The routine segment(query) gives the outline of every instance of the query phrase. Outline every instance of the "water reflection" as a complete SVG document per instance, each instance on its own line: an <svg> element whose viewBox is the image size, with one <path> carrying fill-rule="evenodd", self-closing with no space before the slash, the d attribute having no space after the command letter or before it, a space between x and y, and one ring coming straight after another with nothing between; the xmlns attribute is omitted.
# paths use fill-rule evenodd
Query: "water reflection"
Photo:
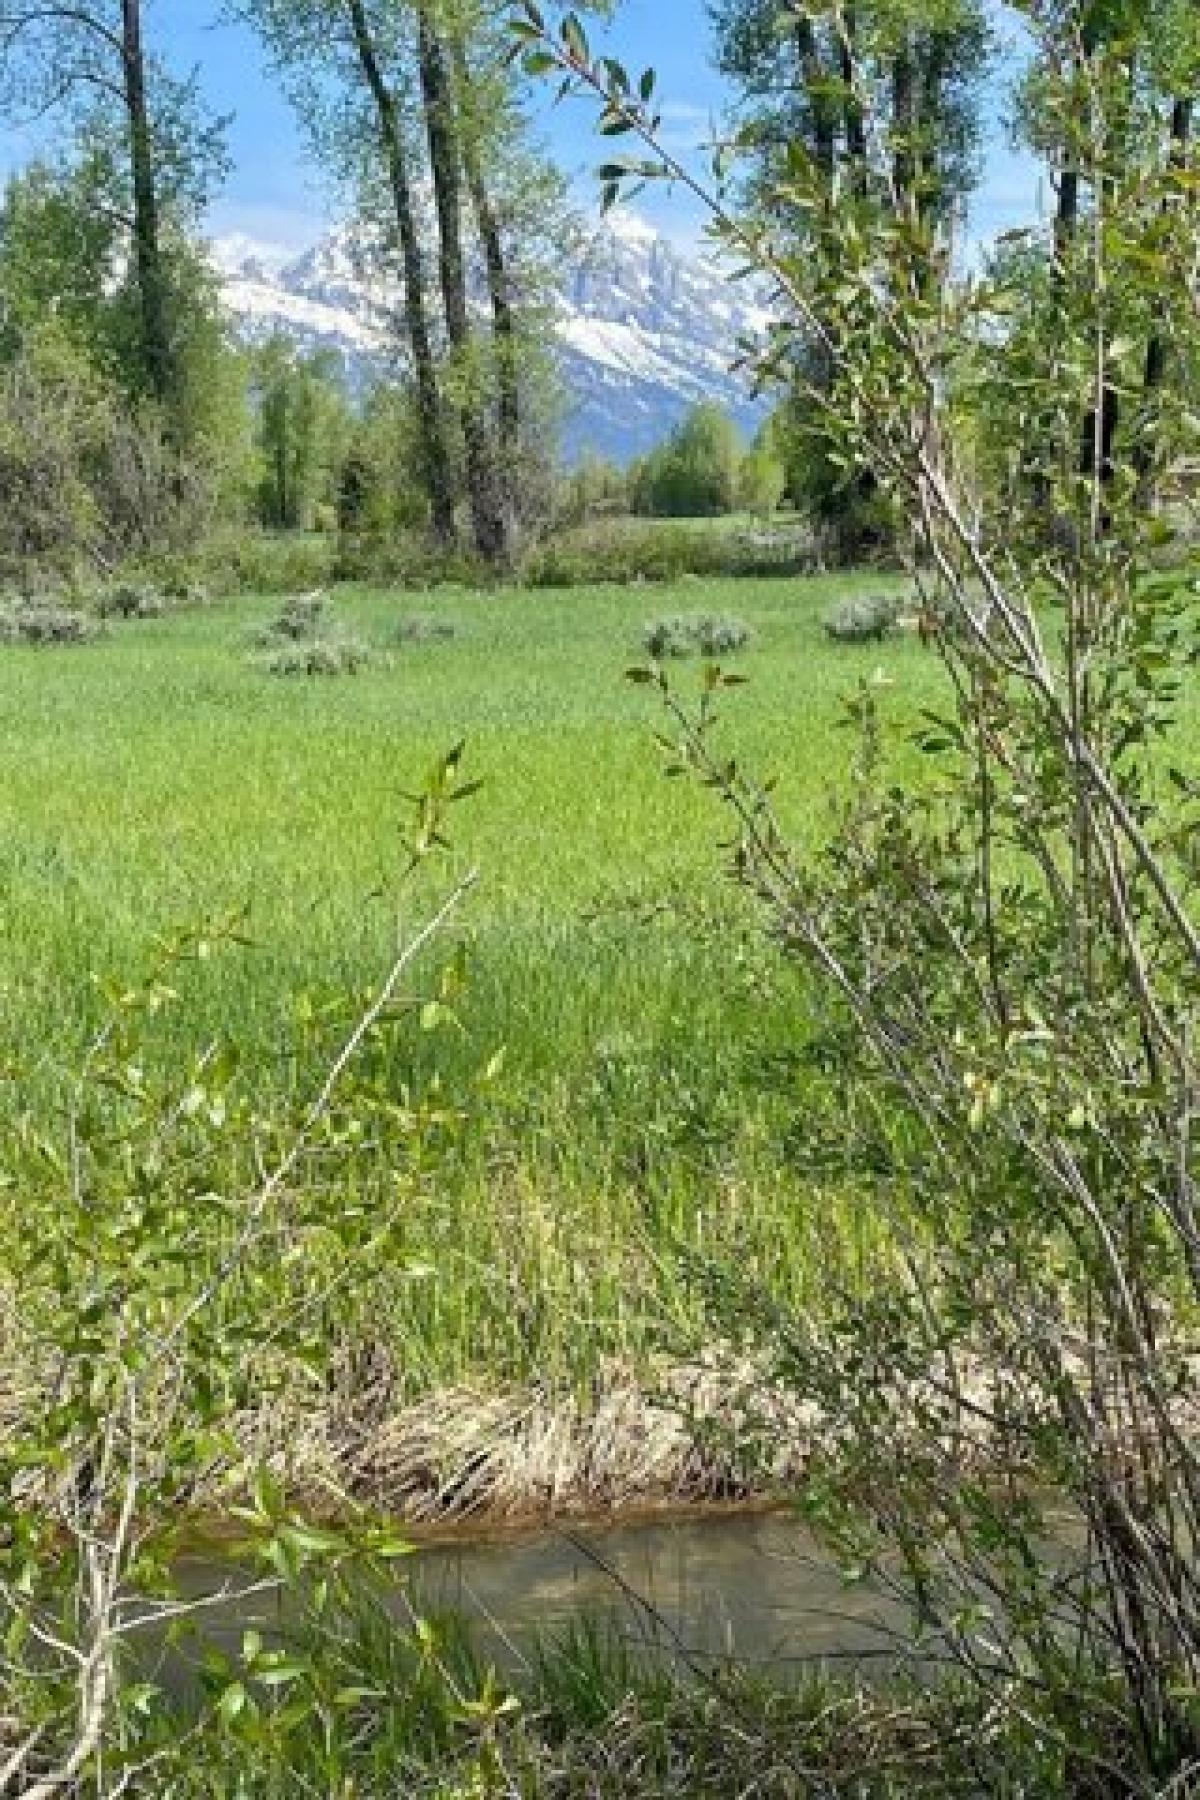
<svg viewBox="0 0 1200 1800"><path fill-rule="evenodd" d="M556 1636L582 1620L604 1620L671 1657L706 1659L729 1656L782 1673L820 1660L874 1657L902 1646L903 1617L893 1602L866 1584L849 1585L804 1527L790 1515L741 1515L552 1530L535 1536L428 1544L398 1567L397 1612L406 1591L418 1609L461 1612L471 1623L481 1650L503 1668L519 1663L539 1638ZM233 1648L246 1626L279 1624L270 1604L250 1616L241 1608L220 1609L206 1618L205 1636ZM182 1574L189 1593L215 1592L229 1577L228 1565L193 1561Z"/></svg>

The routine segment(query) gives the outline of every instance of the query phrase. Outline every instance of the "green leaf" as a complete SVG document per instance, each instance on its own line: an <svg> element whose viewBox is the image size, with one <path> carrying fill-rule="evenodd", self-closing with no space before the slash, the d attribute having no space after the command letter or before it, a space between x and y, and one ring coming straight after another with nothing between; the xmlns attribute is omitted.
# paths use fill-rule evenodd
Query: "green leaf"
<svg viewBox="0 0 1200 1800"><path fill-rule="evenodd" d="M590 63L590 52L586 34L577 15L570 12L563 21L561 29L562 40L572 60L583 67Z"/></svg>
<svg viewBox="0 0 1200 1800"><path fill-rule="evenodd" d="M245 1685L239 1681L226 1687L220 1698L217 1708L218 1716L226 1722L232 1723L245 1711L249 1698Z"/></svg>

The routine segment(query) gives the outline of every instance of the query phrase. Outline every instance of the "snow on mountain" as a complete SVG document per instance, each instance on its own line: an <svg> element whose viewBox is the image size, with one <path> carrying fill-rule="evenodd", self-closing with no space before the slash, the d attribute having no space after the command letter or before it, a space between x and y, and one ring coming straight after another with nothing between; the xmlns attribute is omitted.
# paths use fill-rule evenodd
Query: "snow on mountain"
<svg viewBox="0 0 1200 1800"><path fill-rule="evenodd" d="M693 404L715 399L751 433L765 414L742 375L730 372L741 340L763 335L768 317L758 297L736 284L709 257L682 253L635 213L621 208L586 242L575 265L564 276L559 297L558 344L567 405L563 449L571 461L588 451L624 462L656 445ZM338 232L296 258L245 238L219 239L211 251L228 307L248 342L282 331L308 349L324 348L341 356L349 385L361 392L388 366L387 317L396 310L398 295L366 274L349 237Z"/></svg>

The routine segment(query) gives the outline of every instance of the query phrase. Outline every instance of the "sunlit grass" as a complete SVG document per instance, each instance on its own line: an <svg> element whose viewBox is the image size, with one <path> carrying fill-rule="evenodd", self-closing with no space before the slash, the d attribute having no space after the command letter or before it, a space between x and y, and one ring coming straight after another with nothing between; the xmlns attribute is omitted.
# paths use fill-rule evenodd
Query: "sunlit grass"
<svg viewBox="0 0 1200 1800"><path fill-rule="evenodd" d="M388 1338L410 1394L480 1372L496 1382L549 1374L584 1385L606 1358L635 1363L698 1322L676 1252L731 1250L782 1292L801 1293L839 1258L851 1266L874 1232L868 1200L854 1188L813 1196L794 1175L788 1144L814 1108L834 1103L803 1059L809 1008L804 984L765 947L720 871L724 821L708 793L662 776L655 698L624 679L648 621L667 612L723 612L746 619L755 641L736 664L749 683L727 697L723 730L745 764L780 778L779 807L800 842L819 842L854 747L840 723L842 699L863 676L887 675L900 722L937 693L936 665L909 636L864 649L829 644L821 621L834 599L878 576L534 593L338 594L334 613L383 654L369 671L340 679L273 678L249 654L250 637L279 604L242 602L119 628L95 647L60 652L6 651L0 659L0 902L5 912L0 974L10 1105L51 1094L102 1016L95 976L133 977L147 965L157 931L239 914L250 942L181 973L184 1000L158 1029L154 1049L167 1061L217 1036L237 1042L249 1091L264 1109L309 1090L319 1074L320 1034L297 1035L298 1004L360 993L386 964L401 915L416 920L429 890L397 895L409 790L434 758L465 737L467 774L485 785L460 811L449 868L477 865L483 878L462 923L468 978L455 1025L433 1034L384 1075L399 1087L438 1074L469 1114L465 1137L402 1226L397 1268L380 1269L337 1326ZM393 648L398 620L419 613L447 618L454 638ZM345 1179L367 1193L387 1172L366 1158ZM481 1099L473 1075L500 1050L504 1066ZM699 691L699 664L681 661L673 673L682 691Z"/></svg>

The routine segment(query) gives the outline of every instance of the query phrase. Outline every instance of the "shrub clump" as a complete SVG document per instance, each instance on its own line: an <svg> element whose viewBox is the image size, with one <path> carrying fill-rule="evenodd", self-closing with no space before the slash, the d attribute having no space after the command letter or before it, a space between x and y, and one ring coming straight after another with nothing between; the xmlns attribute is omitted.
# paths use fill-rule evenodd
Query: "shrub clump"
<svg viewBox="0 0 1200 1800"><path fill-rule="evenodd" d="M394 632L394 642L399 647L423 643L451 641L456 635L456 627L449 620L422 615L416 615L399 621Z"/></svg>
<svg viewBox="0 0 1200 1800"><path fill-rule="evenodd" d="M166 610L166 596L161 590L148 584L132 582L119 582L101 590L96 599L96 609L101 619L146 619L160 617Z"/></svg>
<svg viewBox="0 0 1200 1800"><path fill-rule="evenodd" d="M367 645L349 636L333 635L314 639L283 642L266 661L267 672L280 676L332 676L358 673L372 661L372 653Z"/></svg>
<svg viewBox="0 0 1200 1800"><path fill-rule="evenodd" d="M828 636L837 642L880 642L896 628L904 603L899 595L877 594L850 596L838 603L825 620L825 629Z"/></svg>
<svg viewBox="0 0 1200 1800"><path fill-rule="evenodd" d="M277 616L256 637L258 647L269 652L264 664L269 673L282 676L331 676L357 673L372 661L372 652L365 643L332 627L328 603L320 591L290 597Z"/></svg>
<svg viewBox="0 0 1200 1800"><path fill-rule="evenodd" d="M46 646L80 645L91 641L98 635L99 626L94 618L51 597L43 596L25 597L7 599L0 606L0 642Z"/></svg>
<svg viewBox="0 0 1200 1800"><path fill-rule="evenodd" d="M328 603L324 594L319 591L289 597L276 617L269 622L258 635L258 642L262 648L273 648L282 643L300 643L315 640L328 631L330 622Z"/></svg>
<svg viewBox="0 0 1200 1800"><path fill-rule="evenodd" d="M819 565L810 533L795 526L714 529L705 522L670 520L629 524L623 521L607 521L561 533L533 548L522 566L522 579L531 588L576 587L601 583L623 585L677 581L686 576L717 577L796 575L812 573Z"/></svg>
<svg viewBox="0 0 1200 1800"><path fill-rule="evenodd" d="M643 635L643 647L656 661L698 654L708 657L727 656L745 648L751 637L750 628L741 620L731 616L705 615L676 615L656 620L647 626Z"/></svg>

